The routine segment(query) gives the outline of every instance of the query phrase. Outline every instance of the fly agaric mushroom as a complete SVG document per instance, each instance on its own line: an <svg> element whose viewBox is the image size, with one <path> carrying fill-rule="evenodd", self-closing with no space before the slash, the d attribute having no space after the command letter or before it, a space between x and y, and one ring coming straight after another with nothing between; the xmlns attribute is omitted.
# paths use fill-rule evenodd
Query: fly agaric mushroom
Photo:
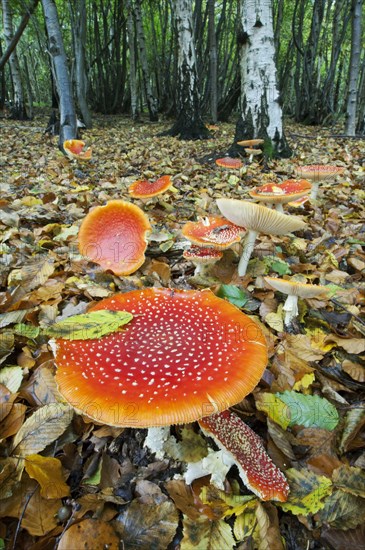
<svg viewBox="0 0 365 550"><path fill-rule="evenodd" d="M254 156L258 156L262 154L262 152L260 149L250 148L245 148L245 151L248 156L249 154L249 163L251 163L253 159Z"/></svg>
<svg viewBox="0 0 365 550"><path fill-rule="evenodd" d="M227 157L220 158L215 160L215 162L218 166L223 167L229 169L238 169L242 167L243 165L242 161L240 159L227 156Z"/></svg>
<svg viewBox="0 0 365 550"><path fill-rule="evenodd" d="M88 311L102 310L125 311L133 313L133 319L120 330L98 339L84 340L55 339L52 344L57 368L56 379L60 393L77 411L97 421L108 425L142 428L190 422L203 418L212 411L220 412L237 403L255 388L265 369L267 362L267 348L265 338L259 326L232 304L216 296L210 291L178 290L150 288L116 295L101 301Z"/></svg>
<svg viewBox="0 0 365 550"><path fill-rule="evenodd" d="M182 229L182 233L189 241L198 246L209 247L221 250L229 248L235 243L240 242L244 229L230 222L226 218L215 216L208 216L197 222L187 222Z"/></svg>
<svg viewBox="0 0 365 550"><path fill-rule="evenodd" d="M104 206L99 206L90 211L83 220L78 235L80 252L91 260L100 265L106 270L110 270L117 275L128 275L136 271L144 262L145 258L144 254L147 246L146 233L152 229L146 214L137 206L123 200L114 200L109 202Z"/></svg>
<svg viewBox="0 0 365 550"><path fill-rule="evenodd" d="M183 257L188 260L194 263L196 267L194 274L194 276L203 273L206 266L211 265L215 263L222 258L223 252L210 247L210 248L193 245L183 252Z"/></svg>
<svg viewBox="0 0 365 550"><path fill-rule="evenodd" d="M279 184L273 183L268 183L262 186L256 188L249 192L249 194L252 198L266 203L270 205L275 204L275 209L279 212L284 213L283 207L282 205L308 194L311 189L311 184L305 180L292 180L286 180Z"/></svg>
<svg viewBox="0 0 365 550"><path fill-rule="evenodd" d="M85 141L79 140L74 139L72 140L67 140L63 142L63 148L67 156L71 159L75 159L79 161L87 161L91 160L92 156L92 151L91 147L84 150L85 145Z"/></svg>
<svg viewBox="0 0 365 550"><path fill-rule="evenodd" d="M259 138L255 139L239 141L238 140L237 145L238 145L246 147L254 147L256 146L264 143L264 140Z"/></svg>
<svg viewBox="0 0 365 550"><path fill-rule="evenodd" d="M297 217L284 214L260 205L246 201L242 201L234 199L221 198L217 200L218 207L222 214L231 222L242 227L246 227L248 231L244 243L243 251L238 268L238 275L244 276L247 270L247 266L251 256L258 233L264 233L274 235L282 235L305 228L306 223Z"/></svg>
<svg viewBox="0 0 365 550"><path fill-rule="evenodd" d="M237 465L241 479L251 491L263 500L274 500L286 502L289 490L289 486L284 475L267 454L262 441L260 437L235 414L227 410L218 414L214 414L200 420L199 424L205 435L211 437L223 452L231 459L228 463L228 467L233 464Z"/></svg>
<svg viewBox="0 0 365 550"><path fill-rule="evenodd" d="M133 198L146 199L154 197L163 193L172 187L173 183L170 175L166 175L159 178L152 182L145 180L138 180L131 184L128 189L129 193Z"/></svg>
<svg viewBox="0 0 365 550"><path fill-rule="evenodd" d="M284 305L283 310L285 314L284 324L289 327L293 319L297 317L298 313L298 298L314 298L327 294L329 289L324 286L308 284L292 280L290 281L285 279L269 277L264 277L265 282L272 288L282 293L288 295Z"/></svg>
<svg viewBox="0 0 365 550"><path fill-rule="evenodd" d="M311 195L311 199L315 200L317 197L320 182L334 177L343 173L344 169L343 167L334 166L328 165L308 165L304 166L300 166L295 168L295 173L298 177L303 178L309 180L313 183L312 188Z"/></svg>

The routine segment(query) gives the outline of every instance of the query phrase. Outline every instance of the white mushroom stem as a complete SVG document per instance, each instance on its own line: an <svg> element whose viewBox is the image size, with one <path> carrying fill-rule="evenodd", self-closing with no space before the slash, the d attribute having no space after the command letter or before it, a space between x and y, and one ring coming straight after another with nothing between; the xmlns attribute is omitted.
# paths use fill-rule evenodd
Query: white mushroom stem
<svg viewBox="0 0 365 550"><path fill-rule="evenodd" d="M164 446L167 440L170 436L170 427L152 427L148 429L146 438L144 444L149 448L152 453L155 453L157 459L162 459L165 453Z"/></svg>
<svg viewBox="0 0 365 550"><path fill-rule="evenodd" d="M277 203L275 207L275 209L279 212L284 214L285 213L283 208L283 204L281 203Z"/></svg>
<svg viewBox="0 0 365 550"><path fill-rule="evenodd" d="M288 296L283 307L283 311L285 311L285 317L284 322L285 326L290 326L291 323L294 318L296 318L299 312L298 307L298 296L292 295L288 295Z"/></svg>
<svg viewBox="0 0 365 550"><path fill-rule="evenodd" d="M319 186L320 182L318 181L314 181L316 182L312 182L312 186L310 196L312 200L316 200L318 194Z"/></svg>
<svg viewBox="0 0 365 550"><path fill-rule="evenodd" d="M255 242L258 235L258 232L250 229L248 232L243 244L243 251L239 263L238 268L238 272L239 276L243 276L246 274L248 263L251 257L252 253L254 249Z"/></svg>

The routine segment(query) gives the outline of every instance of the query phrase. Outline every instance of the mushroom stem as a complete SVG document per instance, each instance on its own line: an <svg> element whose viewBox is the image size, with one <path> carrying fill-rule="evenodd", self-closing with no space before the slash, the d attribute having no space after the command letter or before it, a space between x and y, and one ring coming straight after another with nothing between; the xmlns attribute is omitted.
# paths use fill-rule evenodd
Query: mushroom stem
<svg viewBox="0 0 365 550"><path fill-rule="evenodd" d="M312 187L311 191L310 196L312 200L316 200L318 194L319 186L320 181L315 181L317 182L312 182Z"/></svg>
<svg viewBox="0 0 365 550"><path fill-rule="evenodd" d="M239 263L238 268L238 272L239 276L243 276L246 274L248 263L251 257L254 247L258 232L253 230L249 230L243 244L243 251Z"/></svg>
<svg viewBox="0 0 365 550"><path fill-rule="evenodd" d="M279 212L284 214L285 213L283 208L283 204L281 203L277 203L275 207L275 209Z"/></svg>
<svg viewBox="0 0 365 550"><path fill-rule="evenodd" d="M290 326L292 321L298 314L299 313L298 308L298 296L294 295L288 295L288 296L283 307L283 311L285 311L285 317L284 322L285 326Z"/></svg>

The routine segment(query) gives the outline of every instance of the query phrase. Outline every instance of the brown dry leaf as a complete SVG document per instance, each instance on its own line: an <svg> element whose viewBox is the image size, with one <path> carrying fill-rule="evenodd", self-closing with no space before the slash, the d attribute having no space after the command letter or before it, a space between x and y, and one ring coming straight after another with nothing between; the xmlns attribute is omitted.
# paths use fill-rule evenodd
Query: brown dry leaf
<svg viewBox="0 0 365 550"><path fill-rule="evenodd" d="M169 500L160 504L142 504L139 499L135 499L122 512L113 523L117 531L127 547L137 546L142 550L150 550L151 547L157 550L165 550L171 542L175 534L178 525L179 517L178 513L173 503Z"/></svg>
<svg viewBox="0 0 365 550"><path fill-rule="evenodd" d="M108 547L108 550L119 550L119 543L122 542L110 523L96 519L86 519L70 526L62 536L56 550L104 550Z"/></svg>
<svg viewBox="0 0 365 550"><path fill-rule="evenodd" d="M13 406L13 404L17 396L17 394L12 394L8 388L2 384L0 384L0 422L2 422L10 412Z"/></svg>
<svg viewBox="0 0 365 550"><path fill-rule="evenodd" d="M365 350L365 339L355 338L342 338L336 335L332 334L325 337L325 344L333 343L333 342L347 351L348 353L357 354L363 353Z"/></svg>
<svg viewBox="0 0 365 550"><path fill-rule="evenodd" d="M196 520L192 520L187 516L183 516L183 531L184 535L180 545L181 550L211 550L234 549L236 542L233 536L231 527L223 520L217 520L213 521L201 518Z"/></svg>
<svg viewBox="0 0 365 550"><path fill-rule="evenodd" d="M13 492L15 491L18 486L18 483L22 474L23 468L22 464L20 464L18 459L8 457L0 460L0 500L6 499L12 496ZM1 510L1 504L0 506L0 512Z"/></svg>
<svg viewBox="0 0 365 550"><path fill-rule="evenodd" d="M25 456L39 453L48 445L57 439L66 429L69 425L72 419L73 411L70 406L62 403L51 403L39 408L33 415L29 417L20 429L14 439L13 446L13 454L16 456Z"/></svg>
<svg viewBox="0 0 365 550"><path fill-rule="evenodd" d="M164 285L168 285L171 278L171 271L169 266L167 263L153 259L152 259L147 268L145 271L146 274L151 274L156 273Z"/></svg>
<svg viewBox="0 0 365 550"><path fill-rule="evenodd" d="M169 495L173 500L176 506L183 514L187 516L194 521L200 518L201 514L197 506L191 486L186 484L183 480L173 480L166 483L165 485Z"/></svg>
<svg viewBox="0 0 365 550"><path fill-rule="evenodd" d="M342 370L345 372L355 380L361 383L365 383L365 367L359 363L355 363L349 360L345 359L342 363Z"/></svg>
<svg viewBox="0 0 365 550"><path fill-rule="evenodd" d="M0 424L0 440L5 439L17 433L22 425L24 421L27 406L19 403L15 403L11 409L10 413L6 417Z"/></svg>
<svg viewBox="0 0 365 550"><path fill-rule="evenodd" d="M278 517L276 508L269 503L263 504L259 502L255 510L256 520L257 518L257 525L253 532L253 538L257 546L257 550L284 550L285 547L281 538Z"/></svg>
<svg viewBox="0 0 365 550"><path fill-rule="evenodd" d="M50 367L53 365L53 361L47 361L35 369L30 378L21 388L20 395L25 399L33 406L37 406L37 407L56 402L59 395L53 373Z"/></svg>
<svg viewBox="0 0 365 550"><path fill-rule="evenodd" d="M23 368L16 366L4 366L0 371L0 384L3 384L5 386L13 393L17 392L19 389L23 379Z"/></svg>
<svg viewBox="0 0 365 550"><path fill-rule="evenodd" d="M324 354L321 349L317 348L315 339L307 335L297 334L299 335L286 334L283 342L285 348L290 350L294 354L301 359L308 362L313 361L319 361L323 358Z"/></svg>
<svg viewBox="0 0 365 550"><path fill-rule="evenodd" d="M0 332L0 364L12 353L14 346L14 336L13 332L6 330Z"/></svg>
<svg viewBox="0 0 365 550"><path fill-rule="evenodd" d="M30 478L34 479L40 484L40 493L43 498L49 499L62 498L70 495L70 490L67 484L65 483L62 471L62 463L56 458L48 457L44 457L40 455L35 454L26 456L24 466Z"/></svg>
<svg viewBox="0 0 365 550"><path fill-rule="evenodd" d="M31 535L38 536L43 536L49 532L57 526L56 514L62 505L61 499L57 499L47 500L42 498L40 494L40 489L37 483L26 476L11 497L1 501L0 512L0 517L12 517L21 519L21 527L27 530Z"/></svg>
<svg viewBox="0 0 365 550"><path fill-rule="evenodd" d="M356 407L347 411L344 421L344 425L343 430L339 444L339 449L340 453L346 452L352 449L357 447L354 445L354 441L357 435L365 424L365 411L364 407Z"/></svg>

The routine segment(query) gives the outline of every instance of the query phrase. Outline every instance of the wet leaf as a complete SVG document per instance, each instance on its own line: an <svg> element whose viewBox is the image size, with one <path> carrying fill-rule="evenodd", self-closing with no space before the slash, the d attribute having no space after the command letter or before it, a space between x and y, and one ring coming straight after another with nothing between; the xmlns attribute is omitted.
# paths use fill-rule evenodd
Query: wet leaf
<svg viewBox="0 0 365 550"><path fill-rule="evenodd" d="M324 507L325 503L324 499L332 493L332 485L331 480L326 477L317 475L310 471L305 469L298 470L290 467L285 473L290 487L289 496L287 502L278 504L285 511L289 511L296 515L303 515L314 514Z"/></svg>
<svg viewBox="0 0 365 550"><path fill-rule="evenodd" d="M318 515L318 521L322 524L324 523L329 525L334 528L346 530L348 529L352 529L364 523L365 519L365 499L361 498L340 490L336 490L325 500L323 508L320 511Z"/></svg>
<svg viewBox="0 0 365 550"><path fill-rule="evenodd" d="M23 368L16 366L11 367L3 367L0 371L0 383L7 387L12 393L16 393L19 389L23 379Z"/></svg>
<svg viewBox="0 0 365 550"><path fill-rule="evenodd" d="M182 550L196 550L201 549L208 550L229 549L234 548L236 543L233 536L231 528L224 520L211 521L202 519L193 521L189 517L185 516L183 518L183 531L184 535L180 546Z"/></svg>
<svg viewBox="0 0 365 550"><path fill-rule="evenodd" d="M87 550L92 548L94 550L104 550L106 547L109 550L119 550L119 546L120 540L111 524L98 519L85 519L82 521L71 525L63 534L57 546L57 550L70 550L71 548L79 550Z"/></svg>
<svg viewBox="0 0 365 550"><path fill-rule="evenodd" d="M122 326L132 320L133 316L131 313L122 311L102 310L79 315L75 315L58 322L44 330L45 334L54 338L59 338L71 340L80 340L100 338L105 335L115 332Z"/></svg>
<svg viewBox="0 0 365 550"><path fill-rule="evenodd" d="M336 469L333 473L332 480L334 485L338 488L345 492L348 492L355 496L360 496L365 499L365 472L360 468L352 467L344 465Z"/></svg>

